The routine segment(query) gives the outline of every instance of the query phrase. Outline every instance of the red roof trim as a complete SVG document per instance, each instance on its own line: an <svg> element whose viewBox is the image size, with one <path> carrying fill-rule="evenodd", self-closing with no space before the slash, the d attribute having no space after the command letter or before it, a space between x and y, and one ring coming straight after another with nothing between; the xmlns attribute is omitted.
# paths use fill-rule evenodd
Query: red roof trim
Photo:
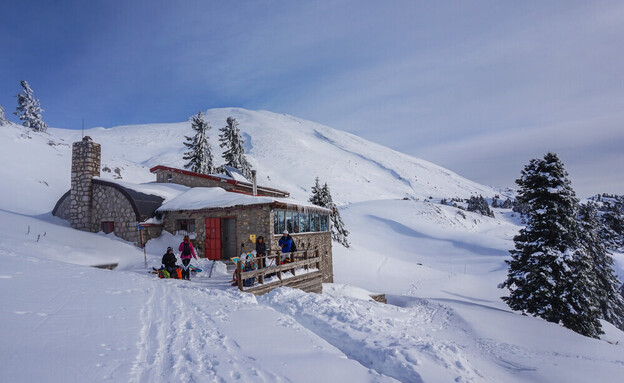
<svg viewBox="0 0 624 383"><path fill-rule="evenodd" d="M158 165L151 168L149 172L154 173L158 171L166 171L183 174L194 177L207 179L220 182L246 187L253 188L253 184L245 182L238 181L215 176L197 173L181 169L174 168L161 165ZM286 196L291 195L288 192L277 189L267 187L257 186L258 189L280 193ZM241 192L243 194L247 193Z"/></svg>

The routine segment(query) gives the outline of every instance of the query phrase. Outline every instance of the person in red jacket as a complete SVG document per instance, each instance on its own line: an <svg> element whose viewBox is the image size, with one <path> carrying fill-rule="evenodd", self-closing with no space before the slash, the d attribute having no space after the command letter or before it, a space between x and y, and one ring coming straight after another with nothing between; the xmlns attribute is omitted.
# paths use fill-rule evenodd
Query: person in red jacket
<svg viewBox="0 0 624 383"><path fill-rule="evenodd" d="M197 259L193 246L188 235L186 235L183 240L180 244L178 249L181 253L180 258L183 264L182 267L182 279L190 280L190 266L189 266L191 258Z"/></svg>

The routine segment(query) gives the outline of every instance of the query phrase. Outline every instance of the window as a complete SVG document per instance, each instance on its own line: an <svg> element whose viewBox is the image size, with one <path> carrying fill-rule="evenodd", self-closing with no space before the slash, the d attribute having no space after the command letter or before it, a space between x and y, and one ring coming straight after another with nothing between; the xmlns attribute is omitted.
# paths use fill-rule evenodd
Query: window
<svg viewBox="0 0 624 383"><path fill-rule="evenodd" d="M313 232L318 231L320 230L319 219L319 215L315 213L311 214L310 215L310 231Z"/></svg>
<svg viewBox="0 0 624 383"><path fill-rule="evenodd" d="M176 221L176 230L178 235L187 235L191 236L191 237L195 235L195 220L193 219L181 219Z"/></svg>
<svg viewBox="0 0 624 383"><path fill-rule="evenodd" d="M277 234L281 234L285 229L285 211L281 210L275 210L274 213L274 233Z"/></svg>
<svg viewBox="0 0 624 383"><path fill-rule="evenodd" d="M101 223L102 227L102 231L106 234L108 234L114 232L114 222L112 221L102 221Z"/></svg>
<svg viewBox="0 0 624 383"><path fill-rule="evenodd" d="M293 212L291 211L286 211L286 229L289 233L293 233L296 231L294 231Z"/></svg>
<svg viewBox="0 0 624 383"><path fill-rule="evenodd" d="M293 233L298 233L302 231L300 231L299 222L299 213L297 212L293 212Z"/></svg>
<svg viewBox="0 0 624 383"><path fill-rule="evenodd" d="M329 229L329 219L328 215L321 215L320 218L320 231L328 231Z"/></svg>
<svg viewBox="0 0 624 383"><path fill-rule="evenodd" d="M309 215L310 214L303 212L305 213L299 213L299 228L300 232L310 232Z"/></svg>
<svg viewBox="0 0 624 383"><path fill-rule="evenodd" d="M329 216L321 213L312 213L282 210L274 210L274 234L279 235L286 229L290 233L302 233L328 231L329 229Z"/></svg>

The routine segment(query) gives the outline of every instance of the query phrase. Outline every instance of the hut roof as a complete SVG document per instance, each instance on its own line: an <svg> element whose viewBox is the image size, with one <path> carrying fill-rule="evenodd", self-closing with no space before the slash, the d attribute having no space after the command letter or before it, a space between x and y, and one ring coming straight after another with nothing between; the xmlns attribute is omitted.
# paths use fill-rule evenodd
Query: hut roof
<svg viewBox="0 0 624 383"><path fill-rule="evenodd" d="M186 191L174 198L165 202L158 210L159 211L196 210L233 207L269 204L274 204L305 209L319 210L329 212L329 210L312 204L308 202L303 202L288 198L280 198L264 196L254 196L233 192L229 192L221 188L215 187L210 188L196 187Z"/></svg>

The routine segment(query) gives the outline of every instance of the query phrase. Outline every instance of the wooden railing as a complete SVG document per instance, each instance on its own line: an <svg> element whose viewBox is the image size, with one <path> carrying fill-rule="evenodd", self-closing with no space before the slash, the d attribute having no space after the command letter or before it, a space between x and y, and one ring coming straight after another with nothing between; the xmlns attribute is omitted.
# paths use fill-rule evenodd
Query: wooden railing
<svg viewBox="0 0 624 383"><path fill-rule="evenodd" d="M268 250L266 256L254 258L253 262L257 265L255 270L243 271L244 260L237 261L238 286L239 290L248 292L260 295L268 292L277 287L286 286L297 288L310 292L322 292L322 276L321 265L322 257L319 248L287 253L292 262L281 264L282 254L280 251ZM254 285L248 287L243 285L244 281L251 278L256 278ZM265 279L269 275L275 275L278 279L265 284ZM298 268L307 271L299 275L296 275ZM293 274L285 279L283 274ZM317 269L311 272L310 269Z"/></svg>

